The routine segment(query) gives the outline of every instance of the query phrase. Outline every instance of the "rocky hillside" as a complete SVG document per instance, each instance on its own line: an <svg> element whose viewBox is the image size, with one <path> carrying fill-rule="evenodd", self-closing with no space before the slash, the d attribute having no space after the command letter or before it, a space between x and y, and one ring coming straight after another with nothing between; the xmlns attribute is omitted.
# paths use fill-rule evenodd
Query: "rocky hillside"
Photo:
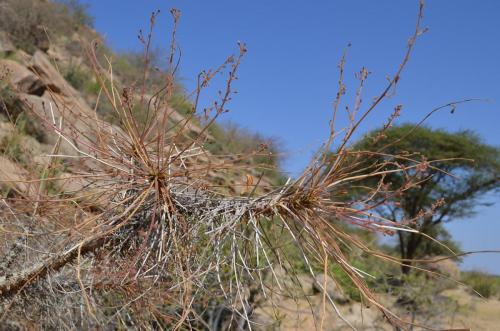
<svg viewBox="0 0 500 331"><path fill-rule="evenodd" d="M119 129L120 125L116 112L101 88L92 68L88 53L92 44L100 61L109 61L113 68L113 82L118 93L137 85L143 76L141 55L133 53L120 55L115 53L106 47L101 37L87 24L90 20L76 2L70 6L44 1L7 1L3 6L9 10L19 12L17 20L12 19L18 26L23 19L26 25L35 26L31 31L7 26L7 20L3 22L5 31L0 30L0 103L0 122L2 129L0 133L0 151L2 162L7 165L4 169L19 169L14 173L21 173L24 166L42 166L48 159L42 155L49 155L58 137L48 126L54 114L64 114L64 121L82 131L86 124L82 122L82 117L96 117ZM207 129L205 143L206 153L231 154L255 153L264 144L273 152L264 157L256 155L257 159L270 165L261 181L263 187L278 183L282 178L277 170L278 154L274 147L257 135L235 127L222 127L216 124ZM174 127L182 122L184 134L187 139L199 134L201 130L196 121L184 121L193 106L179 85L169 100L169 119ZM249 177L258 178L262 171L237 171L229 176L218 178L219 184L238 190L244 186ZM161 70L150 73L147 93L152 93L163 81ZM55 24L46 18L36 22L37 15L44 15L67 23ZM60 147L63 154L75 154L64 140ZM133 109L135 118L140 121L146 111L137 107ZM29 7L34 12L24 17L20 16ZM61 185L68 187L74 185L60 181ZM14 175L10 170L4 177ZM96 137L87 137L89 143ZM66 166L65 172L73 168Z"/></svg>
<svg viewBox="0 0 500 331"><path fill-rule="evenodd" d="M191 218L215 217L220 221L219 212L239 218L238 206L254 195L272 192L282 179L277 168L278 157L273 147L257 135L218 125L215 120L193 113L194 104L186 97L183 89L174 82L162 87L168 75L161 69L148 74L137 63L138 54L119 55L106 48L98 34L88 26L78 9L50 1L24 0L1 2L0 45L0 210L1 231L0 258L1 329L92 328L105 325L111 329L141 325L171 325L170 319L179 319L175 310L182 305L173 284L187 276L179 264L190 268L195 266L185 251L195 244L204 249L194 257L210 260L214 259L214 249L206 250L215 241L207 239L208 230L189 230ZM151 283L148 275L141 286L161 285L156 295L137 305L129 301L139 288L126 277L152 272L163 258L160 278ZM158 221L155 209L159 202L180 208L193 203L198 207L186 211L181 228L164 228L168 223ZM85 300L90 281L95 284L99 299ZM131 274L130 259L140 259L139 268ZM179 195L175 197L158 186L173 187ZM207 289L219 288L216 280L209 279ZM149 241L159 255L145 252ZM225 201L226 194L236 198L234 205ZM135 202L130 200L139 190L145 190ZM79 307L89 304L84 317ZM176 263L165 264L172 253ZM119 284L108 280L125 277ZM214 217L204 210L215 208ZM137 88L146 76L145 88ZM104 251L117 244L110 255ZM97 260L101 261L99 267L91 272ZM153 187L164 193L151 194ZM163 218L170 209L162 207ZM126 212L125 223L118 224ZM108 231L118 234L108 237Z"/></svg>

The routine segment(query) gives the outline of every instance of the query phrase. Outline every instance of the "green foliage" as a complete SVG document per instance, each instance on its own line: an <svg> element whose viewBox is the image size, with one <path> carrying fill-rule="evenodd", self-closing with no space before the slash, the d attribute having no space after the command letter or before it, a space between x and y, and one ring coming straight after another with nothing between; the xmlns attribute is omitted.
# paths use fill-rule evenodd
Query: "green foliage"
<svg viewBox="0 0 500 331"><path fill-rule="evenodd" d="M369 274L375 278L367 276L366 280L372 288L382 292L383 288L378 282L384 274L392 271L389 267L380 263L380 259L371 255L362 252L356 249L349 249L342 247L345 253L352 266ZM300 274L310 274L310 269L302 254L287 231L275 231L275 239L276 245L282 245L286 247L287 255L285 259L294 271ZM335 279L345 295L351 300L360 302L362 298L359 290L350 278L348 274L337 264L329 262L327 273ZM345 226L344 231L364 242L369 247L374 248L379 246L375 235L365 230ZM323 273L324 269L323 261L320 261L308 255L308 261L315 275Z"/></svg>
<svg viewBox="0 0 500 331"><path fill-rule="evenodd" d="M413 273L402 276L403 281L401 286L392 287L392 294L398 297L398 304L406 307L407 310L413 315L417 314L418 315L431 317L434 316L438 316L443 314L448 315L456 308L456 303L451 299L444 296L440 296L440 300L437 304L435 300L441 291L445 289L440 286L438 282L430 282L426 274L420 273Z"/></svg>
<svg viewBox="0 0 500 331"><path fill-rule="evenodd" d="M112 63L113 67L113 71L120 77L124 85L128 86L136 83L142 78L141 68L135 66L127 59L126 55L116 55Z"/></svg>
<svg viewBox="0 0 500 331"><path fill-rule="evenodd" d="M5 117L10 117L12 110L11 110L14 106L17 100L17 95L9 85L2 82L0 82L0 113L4 114L7 116Z"/></svg>
<svg viewBox="0 0 500 331"><path fill-rule="evenodd" d="M215 154L251 155L247 163L252 164L261 170L265 174L266 178L270 179L273 185L278 185L286 183L286 178L279 170L280 159L278 147L276 141L266 139L258 134L250 132L234 124L228 124L224 125L216 124L209 127L209 132L213 139L208 142L205 146L210 153Z"/></svg>
<svg viewBox="0 0 500 331"><path fill-rule="evenodd" d="M8 132L0 141L0 154L25 166L30 164L31 155L29 150L26 146L27 142L27 137L29 136L34 138L41 142L43 142L46 137L45 132L35 125L32 119L23 112L16 117L14 124L13 129L8 131Z"/></svg>
<svg viewBox="0 0 500 331"><path fill-rule="evenodd" d="M146 90L150 92L156 91L161 88L166 84L165 77L165 72L160 69L160 52L157 50L149 50L147 61L147 71L145 77L146 60L145 53L129 51L111 55L112 61L113 71L125 87L135 86L140 89L146 77ZM185 95L179 86L177 89L180 95ZM111 53L108 49L108 53Z"/></svg>
<svg viewBox="0 0 500 331"><path fill-rule="evenodd" d="M256 155L255 162L272 165L276 165L279 163L278 154L276 146L272 141L268 141L258 134L252 133L232 123L224 125L215 125L210 128L209 132L214 138L212 142L206 145L209 151L215 154L227 153L234 154L248 154L260 150L263 145L267 146L267 152Z"/></svg>
<svg viewBox="0 0 500 331"><path fill-rule="evenodd" d="M329 269L333 277L338 283L338 284L343 291L346 296L355 301L360 302L362 298L359 290L349 277L345 271L344 271L339 265L335 264Z"/></svg>
<svg viewBox="0 0 500 331"><path fill-rule="evenodd" d="M85 95L97 95L100 89L99 83L95 81L92 75L86 70L81 67L76 65L70 64L63 72L64 77L75 89L79 91Z"/></svg>
<svg viewBox="0 0 500 331"><path fill-rule="evenodd" d="M0 51L0 59L13 59L14 55L13 56L13 52L8 52Z"/></svg>
<svg viewBox="0 0 500 331"><path fill-rule="evenodd" d="M445 256L450 254L450 249L458 254L463 253L459 243L452 239L451 234L446 230L442 224L437 224L433 226L428 228L426 234L439 241L443 245L439 245L432 241L427 240L422 242L418 248L417 246L416 256ZM460 260L460 258L456 258L455 260Z"/></svg>
<svg viewBox="0 0 500 331"><path fill-rule="evenodd" d="M192 102L188 99L186 97L184 93L177 92L179 93L176 93L170 98L168 102L171 107L181 114L185 116L192 114L193 110L193 106Z"/></svg>
<svg viewBox="0 0 500 331"><path fill-rule="evenodd" d="M42 143L46 141L47 137L45 128L39 123L36 122L36 118L33 118L33 116L28 114L24 111L19 114L19 115L16 119L16 126L21 133L32 137L36 139L37 141Z"/></svg>
<svg viewBox="0 0 500 331"><path fill-rule="evenodd" d="M73 65L70 65L68 69L66 69L64 73L63 71L63 76L75 89L80 90L81 90L90 78L88 73L82 70L78 67Z"/></svg>
<svg viewBox="0 0 500 331"><path fill-rule="evenodd" d="M80 26L87 26L92 27L94 23L94 18L88 14L88 8L89 8L88 4L83 4L77 0L59 0L56 2L66 6L68 15L72 17L73 21L77 28Z"/></svg>
<svg viewBox="0 0 500 331"><path fill-rule="evenodd" d="M399 171L368 180L360 181L360 187L365 186L376 187L381 179L386 186L384 191L389 192L401 187L411 178L413 183L404 193L390 196L391 204L377 210L385 217L394 221L415 220L409 225L420 231L445 241L457 248L442 225L443 223L473 215L477 206L484 202L480 199L488 192L498 192L500 180L500 149L483 143L479 137L471 131L465 130L454 133L423 127L414 128L412 124L398 125L382 132L377 130L369 134L352 147L356 150L365 151L381 151L385 154L374 154L367 156L361 166L378 166L388 161L393 161L379 170L395 170L405 167L405 171ZM451 253L431 243L426 243L420 234L398 232L401 257L409 259L435 254ZM363 188L351 192L356 195L363 194ZM386 194L380 194L379 199L387 199ZM386 155L401 155L397 159Z"/></svg>
<svg viewBox="0 0 500 331"><path fill-rule="evenodd" d="M476 271L472 271L468 272L463 272L461 281L469 286L483 297L487 298L494 297L500 295L500 277Z"/></svg>

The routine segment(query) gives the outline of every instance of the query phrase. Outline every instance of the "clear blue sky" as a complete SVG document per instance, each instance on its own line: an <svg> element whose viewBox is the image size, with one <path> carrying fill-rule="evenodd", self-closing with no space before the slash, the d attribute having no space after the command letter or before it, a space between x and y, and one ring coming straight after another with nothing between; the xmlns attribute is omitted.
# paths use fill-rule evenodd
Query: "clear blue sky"
<svg viewBox="0 0 500 331"><path fill-rule="evenodd" d="M229 1L85 0L90 6L90 12L95 18L95 27L115 50L140 49L136 36L140 28L147 29L150 13L157 8L161 10L155 36L155 46L164 47L168 45L171 25L168 9L174 6L182 11L178 40L182 49L181 77L185 86L192 88L197 72L215 66L235 50L238 39L247 44L249 51L242 65L237 86L239 93L230 106L231 111L225 118L266 136L277 138L286 152L283 168L292 175L299 172L307 163L311 154L327 136L331 102L335 95L338 74L336 66L345 46L351 43L346 70L348 91L355 89L354 73L364 66L371 71L364 99L366 104L382 88L387 75L394 73L405 49L408 38L413 30L419 1L383 0L305 1L277 0ZM467 98L487 98L491 101L461 107L452 115L448 110L437 114L427 122L430 126L449 130L470 129L479 133L487 143L500 146L500 0L429 0L426 4L424 23L430 30L418 42L414 53L394 96L372 115L361 129L360 133L379 127L396 104L404 104L400 122L416 122L435 107L451 101ZM500 249L500 204L480 209L477 217L457 221L447 226L465 250ZM465 259L463 268L476 268L500 274L500 255L474 255ZM499 197L491 197L488 201L493 202Z"/></svg>

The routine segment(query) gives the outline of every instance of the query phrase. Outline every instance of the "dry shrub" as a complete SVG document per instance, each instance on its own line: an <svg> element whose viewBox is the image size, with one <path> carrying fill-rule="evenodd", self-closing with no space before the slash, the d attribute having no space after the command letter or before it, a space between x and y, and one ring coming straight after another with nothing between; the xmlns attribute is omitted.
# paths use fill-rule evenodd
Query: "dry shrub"
<svg viewBox="0 0 500 331"><path fill-rule="evenodd" d="M97 80L101 87L100 96L110 102L120 125L115 126L101 120L96 114L64 106L66 101L54 92L45 117L37 115L57 139L45 169L25 180L26 190L1 199L0 211L3 233L0 292L4 300L1 322L28 328L33 320L42 328L153 329L157 328L242 329L252 327L252 312L263 296L283 289L276 269L285 269L292 277L296 272L288 246L295 247L309 272L314 273L312 264L320 264L327 274L334 263L358 289L362 301L378 308L393 325L409 325L379 302L364 280L370 276L350 263L346 251L354 247L385 261L400 264L398 259L373 250L360 240L346 232L342 224L356 225L377 233L392 234L396 231L415 231L400 223L394 223L377 215L371 197L384 190L383 176L385 171L407 171L409 167L393 167L384 171L386 164L374 164L359 171L369 152L350 151L349 145L354 132L397 84L421 30L422 4L416 27L401 65L378 97L363 112L359 96L350 112L351 124L343 130L335 130L335 119L346 91L343 81L345 55L340 64L339 87L332 114L329 137L301 176L279 187L265 186L263 176L248 175L238 195L216 179L244 173L263 173L273 167L267 162L255 162L256 158L269 156L265 145L233 155L208 153L206 149L210 129L225 112L234 92L233 87L241 60L246 52L245 45L239 44L238 54L227 58L218 68L200 73L191 101L193 110L181 120L175 120L169 103L176 91L174 80L177 69L176 26L180 12L172 10L174 24L169 61L163 86L153 93L147 93L151 34L143 38L146 56L143 81L119 90L113 79L113 64L99 61L93 44L87 50ZM79 190L71 192L48 190L48 184L63 179L50 171L59 158L72 165L74 179L84 183ZM367 177L382 177L378 185L367 189L369 194L359 200L347 202L340 198L344 187ZM211 104L199 106L200 96L218 73L228 77L221 93ZM405 188L415 184L415 178L408 177L401 187L383 194L404 194ZM194 123L204 123L195 135L187 129ZM336 305L325 290L323 296L324 304ZM387 155L387 164L396 164L399 155ZM361 94L367 75L361 76L357 96ZM144 111L139 122L134 110L138 107ZM60 152L63 145L73 150L69 155ZM417 161L410 168L420 166Z"/></svg>

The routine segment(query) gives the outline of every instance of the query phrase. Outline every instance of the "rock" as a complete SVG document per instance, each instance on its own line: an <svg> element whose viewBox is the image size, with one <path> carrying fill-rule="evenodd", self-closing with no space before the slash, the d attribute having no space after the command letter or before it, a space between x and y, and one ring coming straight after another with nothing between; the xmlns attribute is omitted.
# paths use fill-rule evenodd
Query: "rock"
<svg viewBox="0 0 500 331"><path fill-rule="evenodd" d="M28 53L21 49L17 49L19 50L16 50L12 57L15 61L21 64L26 67L28 67L32 57L32 55L28 54Z"/></svg>
<svg viewBox="0 0 500 331"><path fill-rule="evenodd" d="M192 121L186 122L186 118L175 110L171 108L168 108L167 111L169 114L169 119L175 123L177 125L180 123L183 128L190 134L194 136L198 135L200 134L202 130L199 126L195 125ZM210 135L207 139L213 139Z"/></svg>
<svg viewBox="0 0 500 331"><path fill-rule="evenodd" d="M37 113L44 114L43 119L51 120L51 114L47 112L48 107L51 102L56 117L60 117L64 115L64 119L65 123L70 124L73 128L84 132L88 132L88 122L92 122L96 120L96 115L93 109L91 109L85 101L75 89L69 85L66 81L50 62L46 55L37 50L33 56L29 67L45 84L47 88L42 97L44 101L40 107L40 100L32 100L38 105L37 109L42 110ZM82 134L81 140L88 140Z"/></svg>
<svg viewBox="0 0 500 331"><path fill-rule="evenodd" d="M340 304L344 304L349 302L349 298L348 298L343 294L342 290L334 280L330 276L326 275L326 288L324 288L325 280L325 275L322 273L316 275L312 285L314 293L323 293L323 290L325 289L327 293L333 301Z"/></svg>
<svg viewBox="0 0 500 331"><path fill-rule="evenodd" d="M30 135L24 134L14 127L13 123L7 122L0 122L0 146L15 138L15 143L20 153L22 153L24 159L29 160L30 162L34 160L44 153L48 152L46 148L41 144L35 138Z"/></svg>
<svg viewBox="0 0 500 331"><path fill-rule="evenodd" d="M283 268L279 267L274 267L274 274L271 272L268 273L269 280L273 287L277 289L279 288L277 282L278 281L281 288L284 293L289 293L299 296L308 296L314 294L312 286L313 281L312 277L308 274L302 274L292 275L287 273Z"/></svg>
<svg viewBox="0 0 500 331"><path fill-rule="evenodd" d="M50 114L48 108L48 100L42 98L38 96L24 93L19 93L15 102L11 108L11 114L16 117L20 115L24 117L26 121L25 128L25 133L35 137L40 142L47 142L47 138L49 137L49 132L42 118L50 119ZM56 139L54 139L48 143L54 143Z"/></svg>
<svg viewBox="0 0 500 331"><path fill-rule="evenodd" d="M83 190L91 184L86 179L79 176L71 173L63 173L58 176L59 179L56 182L56 184L62 192L67 192L75 195Z"/></svg>
<svg viewBox="0 0 500 331"><path fill-rule="evenodd" d="M384 322L380 313L375 307L369 308L364 307L361 303L354 303L348 307L347 311L342 311L342 317L358 330L362 330L366 331L370 330L386 330L383 326ZM338 328L335 330L353 330L350 326L345 324L340 321L339 317L337 321Z"/></svg>
<svg viewBox="0 0 500 331"><path fill-rule="evenodd" d="M35 75L29 70L20 64L14 61L6 59L0 59L0 72L5 73L5 77L7 81L14 85L20 92L41 96L44 92L46 88L44 82Z"/></svg>
<svg viewBox="0 0 500 331"><path fill-rule="evenodd" d="M25 111L33 126L31 135L37 136L40 135L43 139L38 140L53 147L58 139L58 134L52 123L52 115L58 126L59 121L63 118L62 129L64 135L67 139L62 139L59 148L59 154L63 154L71 156L75 156L79 155L78 151L74 148L84 145L91 146L95 143L96 139L88 129L88 126L97 121L96 116L81 98L72 97L65 97L58 94L46 92L42 97L20 93L18 103L20 108ZM93 163L91 159L79 160L88 165L92 164L94 168L99 166ZM120 129L112 126L114 135L122 135ZM86 132L86 134L77 134L77 132ZM106 128L103 123L101 128Z"/></svg>
<svg viewBox="0 0 500 331"><path fill-rule="evenodd" d="M10 40L8 36L4 31L0 31L0 55L7 56L11 55L16 49L12 42Z"/></svg>
<svg viewBox="0 0 500 331"><path fill-rule="evenodd" d="M27 184L26 181L29 178L26 171L18 165L6 158L0 155L0 196L5 196L9 195L13 191L21 195L29 197L35 197L37 192L37 188L38 184L34 183Z"/></svg>
<svg viewBox="0 0 500 331"><path fill-rule="evenodd" d="M31 60L29 65L29 69L43 81L46 86L51 92L61 94L65 96L72 97L79 95L65 80L61 75L54 67L49 60L45 54L40 51L36 51Z"/></svg>
<svg viewBox="0 0 500 331"><path fill-rule="evenodd" d="M30 120L30 130L29 134L36 137L42 142L52 146L57 142L58 138L56 131L52 127L52 111L57 122L61 118L63 113L66 109L66 111L64 117L65 122L75 123L77 120L71 112L67 111L67 105L60 104L54 100L49 98L20 93L18 102L19 106L27 115L26 115ZM67 155L76 156L77 154L73 147L63 140L60 146L60 152ZM82 126L78 125L77 128L82 129Z"/></svg>

